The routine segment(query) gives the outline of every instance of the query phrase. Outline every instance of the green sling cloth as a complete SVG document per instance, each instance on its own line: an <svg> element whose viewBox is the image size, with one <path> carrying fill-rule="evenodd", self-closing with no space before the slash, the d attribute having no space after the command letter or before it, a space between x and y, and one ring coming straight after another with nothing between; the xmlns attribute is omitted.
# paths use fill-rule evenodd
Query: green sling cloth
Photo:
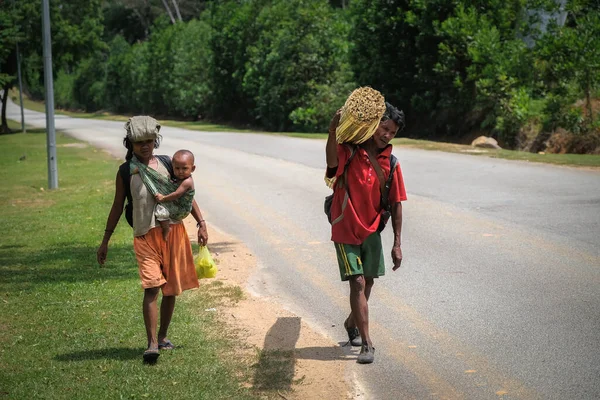
<svg viewBox="0 0 600 400"><path fill-rule="evenodd" d="M157 171L141 163L134 157L130 162L130 169L131 175L139 172L143 182L150 193L154 196L159 193L163 195L167 195L175 191L179 185L171 181L168 177L161 174ZM187 190L180 198L173 201L161 203L168 211L172 220L182 220L192 211L192 203L194 199L195 190Z"/></svg>

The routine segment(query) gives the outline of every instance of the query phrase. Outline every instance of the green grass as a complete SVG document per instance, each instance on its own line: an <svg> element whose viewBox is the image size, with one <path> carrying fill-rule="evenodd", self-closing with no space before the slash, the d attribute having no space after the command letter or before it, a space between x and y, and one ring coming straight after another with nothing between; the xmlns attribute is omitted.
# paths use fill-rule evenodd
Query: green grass
<svg viewBox="0 0 600 400"><path fill-rule="evenodd" d="M541 154L503 149L499 150L474 148L469 145L465 145L404 138L398 138L391 141L395 146L399 146L417 148L427 150L439 151L497 158L559 165L583 167L600 167L600 156L587 154L586 155L572 154Z"/></svg>
<svg viewBox="0 0 600 400"><path fill-rule="evenodd" d="M26 96L23 96L23 103L25 108L31 110L39 112L45 112L45 105L43 102L39 102L31 100ZM9 95L12 100L15 104L20 105L19 91L14 89L9 89Z"/></svg>
<svg viewBox="0 0 600 400"><path fill-rule="evenodd" d="M248 133L255 132L257 130L243 129L239 129L223 125L199 121L198 122L163 119L161 117L160 122L165 126L169 126L199 131L220 131ZM73 111L56 109L54 113L76 118L95 119L117 121L126 121L132 116L114 114L109 112L103 111L89 113L81 111ZM33 101L24 95L23 101L24 107L31 110L39 112L45 112L45 105L43 102ZM14 103L20 105L19 90L11 89L9 94Z"/></svg>
<svg viewBox="0 0 600 400"><path fill-rule="evenodd" d="M494 157L512 160L518 160L559 165L588 167L600 167L600 156L588 154L583 155L575 154L553 154L549 153L545 154L539 154L519 151L503 150L505 149L494 152L496 153L490 156Z"/></svg>
<svg viewBox="0 0 600 400"><path fill-rule="evenodd" d="M600 155L555 154L541 154L501 149L503 150L478 149L474 152L472 146L441 142L403 138L396 138L392 143L397 146L412 147L427 150L432 150L490 157L496 158L571 166L588 167L600 167ZM162 125L197 131L233 132L244 133L259 133L311 139L326 139L328 134L322 133L273 132L262 132L255 130L234 128L229 126L204 122L169 120L160 119ZM57 110L57 113L79 118L88 118L121 121L125 121L130 117L103 112L95 113L82 113ZM24 107L44 113L44 104L24 98ZM10 95L17 104L19 103L18 91L12 90ZM541 109L544 103L538 100L535 104L536 109Z"/></svg>
<svg viewBox="0 0 600 400"><path fill-rule="evenodd" d="M220 399L252 399L260 396L275 397L273 393L261 391L252 381L259 358L239 356L236 351L242 346L218 319L217 313L205 312L205 309L234 303L243 297L242 289L229 287L217 281L204 281L200 290L184 292L178 299L169 337L179 346L173 352L164 352L155 366L144 365L141 358L146 342L141 309L142 293L132 248L131 228L124 222L119 225L111 241L106 266L99 267L95 259L112 199L114 180L118 162L102 152L81 144L59 133L57 139L59 189L47 191L47 166L45 137L43 130L25 134L0 135L0 177L4 183L0 198L3 235L0 244L0 338L0 397L8 399L101 399L105 398Z"/></svg>

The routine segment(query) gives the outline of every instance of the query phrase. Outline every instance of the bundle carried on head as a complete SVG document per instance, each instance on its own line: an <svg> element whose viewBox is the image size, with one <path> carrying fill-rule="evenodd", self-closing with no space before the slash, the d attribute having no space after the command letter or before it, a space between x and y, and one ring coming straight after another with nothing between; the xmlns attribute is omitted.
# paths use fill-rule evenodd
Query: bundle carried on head
<svg viewBox="0 0 600 400"><path fill-rule="evenodd" d="M133 142L143 141L144 140L160 138L159 132L161 127L157 120L149 116L133 116L126 122L124 127L127 133L127 137Z"/></svg>
<svg viewBox="0 0 600 400"><path fill-rule="evenodd" d="M360 87L352 92L344 104L338 126L336 130L336 139L338 143L350 142L357 144L363 143L373 135L385 111L385 100L382 94L378 91L369 87Z"/></svg>

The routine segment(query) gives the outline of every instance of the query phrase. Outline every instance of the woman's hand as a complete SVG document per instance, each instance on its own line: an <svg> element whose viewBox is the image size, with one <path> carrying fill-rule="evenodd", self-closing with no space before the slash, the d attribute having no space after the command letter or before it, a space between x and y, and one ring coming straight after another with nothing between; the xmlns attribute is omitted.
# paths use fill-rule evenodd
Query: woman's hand
<svg viewBox="0 0 600 400"><path fill-rule="evenodd" d="M164 199L164 195L160 194L161 193L157 193L155 196L155 200L160 203L162 203L163 199Z"/></svg>
<svg viewBox="0 0 600 400"><path fill-rule="evenodd" d="M108 249L108 244L104 243L102 243L98 249L97 252L97 260L100 265L104 265L104 264L106 260Z"/></svg>
<svg viewBox="0 0 600 400"><path fill-rule="evenodd" d="M208 240L208 234L206 224L204 222L199 225L198 230L198 242L200 246L204 246L207 244Z"/></svg>

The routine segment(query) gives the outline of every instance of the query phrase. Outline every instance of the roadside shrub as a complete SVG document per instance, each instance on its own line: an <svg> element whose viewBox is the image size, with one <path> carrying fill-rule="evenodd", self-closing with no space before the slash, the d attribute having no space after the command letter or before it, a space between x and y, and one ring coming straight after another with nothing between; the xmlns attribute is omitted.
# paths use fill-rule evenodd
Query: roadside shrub
<svg viewBox="0 0 600 400"><path fill-rule="evenodd" d="M211 32L210 27L203 21L193 20L185 24L176 24L178 28L172 38L172 69L170 74L165 76L167 95L165 100L168 109L181 116L195 118L199 115L207 115L210 104L210 66L213 61L212 52L210 48Z"/></svg>
<svg viewBox="0 0 600 400"><path fill-rule="evenodd" d="M43 100L45 92L43 78L43 69L38 67L43 64L43 58L36 53L32 53L24 58L22 67L23 69L23 79L26 93L34 100Z"/></svg>
<svg viewBox="0 0 600 400"><path fill-rule="evenodd" d="M337 38L344 32L342 27L335 23L334 12L326 0L314 0L298 2L276 0L261 10L256 22L256 27L260 32L258 40L247 49L250 55L243 83L244 92L256 102L253 112L254 119L267 129L283 131L292 128L291 113L299 107L305 107L319 86L327 84L341 61L335 58ZM305 111L303 118L314 118L314 112Z"/></svg>
<svg viewBox="0 0 600 400"><path fill-rule="evenodd" d="M55 103L58 108L67 109L77 109L78 105L74 99L75 76L73 74L69 74L62 69L57 72L57 75L54 81L54 97Z"/></svg>
<svg viewBox="0 0 600 400"><path fill-rule="evenodd" d="M454 131L467 131L477 128L487 129L496 137L503 147L512 148L517 147L520 130L530 116L531 100L528 86L533 80L533 74L528 66L532 64L532 57L521 39L512 37L507 29L503 30L494 21L494 15L481 14L474 8L466 8L458 6L454 15L441 24L438 32L444 39L439 46L439 60L434 71L446 80L454 78L454 88L441 95L440 105L454 108L458 116L465 115L472 116L461 122L455 121Z"/></svg>
<svg viewBox="0 0 600 400"><path fill-rule="evenodd" d="M144 52L145 76L143 82L139 83L144 87L146 107L151 113L165 115L175 115L174 110L169 108L170 103L167 98L170 83L173 79L172 74L174 63L174 40L178 31L184 28L184 24L171 24L166 17L156 19L152 28L149 40L144 43ZM134 44L134 48L138 46Z"/></svg>
<svg viewBox="0 0 600 400"><path fill-rule="evenodd" d="M244 91L243 82L249 59L249 48L255 41L260 32L257 31L256 19L262 8L262 1L225 1L209 2L209 9L202 15L202 19L211 27L210 46L212 61L208 68L208 83L210 90L210 106L209 115L212 119L240 123L248 123L252 121L251 113L255 106L253 98Z"/></svg>
<svg viewBox="0 0 600 400"><path fill-rule="evenodd" d="M584 121L583 110L578 107L571 107L566 110L566 112L559 114L559 120L558 122L559 126L574 134L578 134L582 133L585 129L583 126Z"/></svg>
<svg viewBox="0 0 600 400"><path fill-rule="evenodd" d="M123 69L122 87L126 100L126 109L131 112L147 114L148 113L154 113L150 99L152 83L150 74L148 72L149 68L148 61L149 55L148 46L148 42L140 42L133 45L125 55L122 65Z"/></svg>
<svg viewBox="0 0 600 400"><path fill-rule="evenodd" d="M126 58L128 53L132 48L121 35L116 35L109 44L109 56L106 65L105 92L105 108L118 113L131 110L131 103L129 75L129 71L127 71Z"/></svg>
<svg viewBox="0 0 600 400"><path fill-rule="evenodd" d="M581 135L575 134L561 129L549 137L547 145L546 151L550 153L564 154L568 153L575 154L587 154L596 153L600 145L600 134L597 133Z"/></svg>
<svg viewBox="0 0 600 400"><path fill-rule="evenodd" d="M105 95L106 63L104 54L99 53L92 57L84 60L79 64L75 75L75 79L73 88L74 102L77 103L77 108L82 108L87 112L99 110L103 108L105 100Z"/></svg>
<svg viewBox="0 0 600 400"><path fill-rule="evenodd" d="M545 118L544 123L544 129L551 132L563 129L576 135L584 135L591 134L600 130L600 124L598 120L600 116L598 112L591 118L583 100L574 101L577 96L566 92L563 96L549 94L544 111ZM593 104L598 101L592 101Z"/></svg>
<svg viewBox="0 0 600 400"><path fill-rule="evenodd" d="M306 105L297 108L290 113L290 118L294 126L294 130L305 132L326 132L330 121L336 110L342 107L349 95L357 86L352 79L352 74L347 65L346 68L333 74L331 82L315 85L315 87L311 87L311 94L306 97Z"/></svg>

